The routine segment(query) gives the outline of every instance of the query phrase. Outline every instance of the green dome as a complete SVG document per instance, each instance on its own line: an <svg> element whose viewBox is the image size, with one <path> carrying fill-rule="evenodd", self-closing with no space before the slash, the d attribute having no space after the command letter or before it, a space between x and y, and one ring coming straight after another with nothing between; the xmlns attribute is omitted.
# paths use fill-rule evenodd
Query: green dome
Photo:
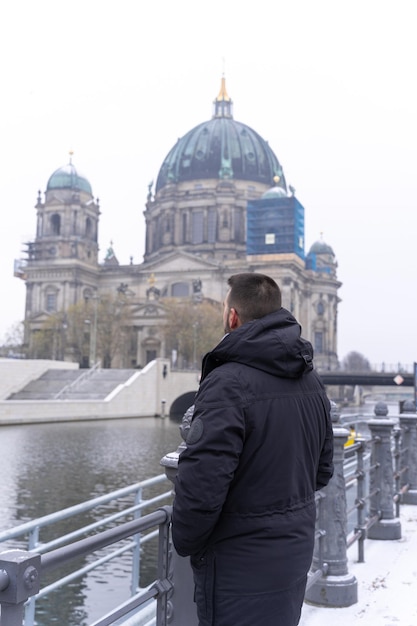
<svg viewBox="0 0 417 626"><path fill-rule="evenodd" d="M47 183L47 191L54 189L71 189L75 191L83 191L92 195L92 189L90 183L86 178L79 174L73 164L70 161L70 163L58 169L52 174Z"/></svg>
<svg viewBox="0 0 417 626"><path fill-rule="evenodd" d="M233 119L232 112L232 102L226 92L224 79L222 79L221 91L214 102L214 114L211 120L200 124L180 138L164 160L157 179L156 193L167 184L202 179L232 179L259 182L272 186L275 178L279 176L280 184L286 192L286 186L281 166L276 156L265 140L250 127Z"/></svg>

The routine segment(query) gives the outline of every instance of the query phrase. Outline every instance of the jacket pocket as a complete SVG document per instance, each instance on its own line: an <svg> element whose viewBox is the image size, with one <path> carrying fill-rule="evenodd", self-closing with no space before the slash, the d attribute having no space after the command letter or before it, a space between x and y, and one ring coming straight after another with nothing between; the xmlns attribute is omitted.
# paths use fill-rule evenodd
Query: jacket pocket
<svg viewBox="0 0 417 626"><path fill-rule="evenodd" d="M215 557L213 552L208 551L190 558L191 565L193 570L194 582L195 587L194 592L194 600L196 603L199 622L199 626L212 626L214 617L214 600L215 578Z"/></svg>

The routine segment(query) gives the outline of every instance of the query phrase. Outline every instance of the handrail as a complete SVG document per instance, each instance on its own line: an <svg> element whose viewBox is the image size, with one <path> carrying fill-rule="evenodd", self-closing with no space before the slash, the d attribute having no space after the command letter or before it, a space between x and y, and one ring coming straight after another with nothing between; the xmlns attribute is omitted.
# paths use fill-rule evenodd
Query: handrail
<svg viewBox="0 0 417 626"><path fill-rule="evenodd" d="M365 539L401 539L400 504L405 503L417 504L417 457L409 452L417 443L417 415L412 413L388 418L388 407L380 402L375 407L374 415L365 420L371 433L369 439L360 438L346 449L345 444L349 434L342 421L349 423L362 416L351 416L339 421L337 411L332 411L335 448L334 453L335 475L323 492L328 497L319 502L319 513L316 525L316 541L311 571L306 589L306 599L314 604L338 607L351 605L357 601L357 580L347 572L347 551L353 544L358 543L358 562L365 562ZM356 522L350 532L347 526L356 511ZM350 455L348 463L344 457L347 449ZM355 499L352 506L351 501L352 495ZM399 421L400 428L395 428Z"/></svg>
<svg viewBox="0 0 417 626"><path fill-rule="evenodd" d="M113 500L116 500L150 486L165 482L168 482L164 473L159 475L142 481L92 499L66 508L60 511L49 514L22 524L9 530L0 532L0 543L19 537L36 528L40 528L60 520L69 518L80 513L88 511L95 508L101 504L105 504Z"/></svg>
<svg viewBox="0 0 417 626"><path fill-rule="evenodd" d="M131 536L139 532L147 530L153 526L164 523L168 518L166 509L162 508L156 511L138 519L127 522L114 528L103 531L95 535L56 549L43 555L41 559L42 569L44 571L52 570L61 565L69 562L73 559L79 556L84 556L89 553Z"/></svg>
<svg viewBox="0 0 417 626"><path fill-rule="evenodd" d="M115 528L109 529L66 546L58 548L43 555L17 550L0 553L0 595L2 626L23 626L23 607L25 602L39 591L41 580L44 574L70 562L77 557L86 555L157 526L159 527L158 579L145 589L101 619L95 622L95 626L108 626L154 597L157 601L157 626L162 626L166 624L168 594L172 591L172 582L167 578L169 553L169 526L171 519L172 507L165 506L141 518L122 524Z"/></svg>
<svg viewBox="0 0 417 626"><path fill-rule="evenodd" d="M95 370L99 369L100 365L100 361L97 361L91 368L87 369L78 377L73 381L64 386L61 390L54 395L54 399L58 399L71 389L76 387L82 382L90 378Z"/></svg>
<svg viewBox="0 0 417 626"><path fill-rule="evenodd" d="M396 421L387 418L386 414L376 413L376 417L369 420L370 438L358 440L348 448L353 455L346 463L344 446L349 432L334 418L335 454L335 476L324 489L316 494L317 514L315 537L316 543L311 571L307 577L306 600L322 606L348 606L357 601L356 589L357 581L347 570L346 550L358 542L358 562L364 562L365 539L398 539L402 535L399 518L400 504L407 502L417 505L417 471L415 455L410 453L417 441L417 415L407 415L400 419L400 429L394 428ZM113 536L124 532L123 538L132 537L133 541L114 551L119 554L134 547L139 532L137 524L146 518L158 520L158 512L146 516L65 546L55 547L64 540L74 539L78 532L69 533L63 538L55 539L46 545L38 542L39 519L20 526L33 534L33 545L37 547L39 553L24 553L29 561L25 571L26 583L32 585L31 595L36 593L36 580L32 580L31 568L36 566L36 559L41 559L42 572L46 572L71 559L112 543ZM139 606L143 598L163 598L157 609L157 626L165 626L168 609L168 597L173 590L174 578L168 575L168 556L161 561L158 557L158 566L164 568L157 581L145 589L133 589L131 599L126 603L130 606ZM136 488L166 479L162 475L87 502L64 510L64 514L81 506L87 510L114 498L115 493L122 495L133 492ZM7 566L0 553L0 601L7 617L7 587L8 577ZM159 530L161 554L169 554L169 520ZM124 510L122 514L139 512L144 505L154 504L167 494L142 501ZM117 613L113 612L92 626L106 626L112 623L109 619ZM356 522L352 530L348 533L347 520L356 510ZM21 622L8 622L2 613L2 626L21 626ZM348 511L346 495L355 497L354 504ZM98 527L102 522L95 522L86 527L89 531ZM55 522L55 513L40 519ZM118 512L108 517L113 523L119 516ZM54 583L48 588L43 588L39 595L53 589ZM8 538L16 536L16 528L8 533ZM157 532L151 531L144 535L143 540ZM171 626L179 626L174 617ZM192 595L191 582L188 592ZM170 507L162 510L170 511Z"/></svg>
<svg viewBox="0 0 417 626"><path fill-rule="evenodd" d="M46 555L68 543L85 537L87 533L95 532L99 528L116 522L122 518L134 517L134 522L140 518L144 509L159 506L172 497L171 486L164 473L156 476L89 500L25 523L16 527L0 533L0 545L11 540L27 537L28 551L34 551L40 555ZM25 626L32 626L35 622L35 601L64 586L100 566L128 552L132 553L132 562L130 592L132 598L137 595L140 572L140 560L141 546L147 543L157 535L157 531L150 531L144 534L134 534L131 541L97 559L90 563L84 565L44 587L35 597L31 597L26 607ZM82 525L64 534L44 542L39 538L42 529L67 519L74 518L89 511L123 498L123 505L120 509L86 525ZM148 498L143 497L144 489L159 486L167 485L166 489ZM131 505L125 500L128 496L135 498Z"/></svg>

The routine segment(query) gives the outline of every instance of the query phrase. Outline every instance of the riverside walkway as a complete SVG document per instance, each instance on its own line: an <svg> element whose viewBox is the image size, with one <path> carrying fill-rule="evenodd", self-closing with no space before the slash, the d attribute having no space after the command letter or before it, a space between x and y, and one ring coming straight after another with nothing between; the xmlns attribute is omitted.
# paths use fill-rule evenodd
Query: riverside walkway
<svg viewBox="0 0 417 626"><path fill-rule="evenodd" d="M417 506L401 505L402 538L397 540L366 540L366 563L358 563L356 549L352 546L348 552L348 567L350 574L356 577L358 584L358 602L346 608L325 608L304 604L302 615L299 626L351 626L355 624L366 626L417 626Z"/></svg>
<svg viewBox="0 0 417 626"><path fill-rule="evenodd" d="M417 626L417 419L414 402L406 401L403 406L404 413L389 418L388 406L381 401L375 405L373 414L347 414L341 417L335 404L332 409L332 416L335 445L334 455L335 477L317 496L317 541L300 626L351 626L352 622L369 626ZM157 525L159 530L158 579L147 589L134 588L129 610L152 598L157 599L156 614L136 612L134 619L122 623L137 626L196 626L195 606L192 601L192 578L188 563L171 550L169 536L170 506L150 514L52 551L39 544L42 554L36 555L37 541L32 547L32 553L5 555L0 567L1 626L22 626L23 605L27 597L36 595L41 581L38 574L60 566L76 556L89 554L99 548L129 537L138 537L142 531ZM175 476L180 448L168 454L160 462L171 482ZM349 431L344 424L359 434L356 441L346 450ZM107 615L104 621L94 622L94 626L106 626L112 623ZM32 586L28 588L28 571L35 574L29 581Z"/></svg>

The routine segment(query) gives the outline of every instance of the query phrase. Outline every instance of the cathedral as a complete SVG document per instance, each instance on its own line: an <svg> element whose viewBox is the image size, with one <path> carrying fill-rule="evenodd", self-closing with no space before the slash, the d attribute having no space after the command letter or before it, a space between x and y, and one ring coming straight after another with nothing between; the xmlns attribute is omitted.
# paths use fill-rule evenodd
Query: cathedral
<svg viewBox="0 0 417 626"><path fill-rule="evenodd" d="M227 289L227 279L231 274L247 271L269 274L281 286L283 305L291 311L303 327L303 335L313 343L316 367L320 370L337 369L337 323L338 295L337 262L332 248L322 240L316 241L306 255L304 240L304 208L295 196L295 190L287 184L281 164L268 143L250 127L234 119L232 102L223 76L210 120L199 124L177 141L163 161L154 186L149 186L145 205L146 243L143 263L121 265L110 245L103 263L98 259L99 201L94 198L90 182L78 172L72 161L56 170L49 178L44 196L39 192L36 205L37 215L36 237L27 246L27 258L16 274L26 281L25 340L29 356L34 356L34 339L49 319L59 312L65 312L60 333L65 333L65 313L71 307L88 302L93 305L89 331L91 339L97 320L97 303L107 294L120 295L128 312L123 323L129 327L129 340L126 348L112 367L143 367L156 357L173 357L168 352L163 330L167 302L173 299L196 306L203 301L222 303ZM56 358L76 360L67 341ZM86 364L90 366L96 357L94 344Z"/></svg>

